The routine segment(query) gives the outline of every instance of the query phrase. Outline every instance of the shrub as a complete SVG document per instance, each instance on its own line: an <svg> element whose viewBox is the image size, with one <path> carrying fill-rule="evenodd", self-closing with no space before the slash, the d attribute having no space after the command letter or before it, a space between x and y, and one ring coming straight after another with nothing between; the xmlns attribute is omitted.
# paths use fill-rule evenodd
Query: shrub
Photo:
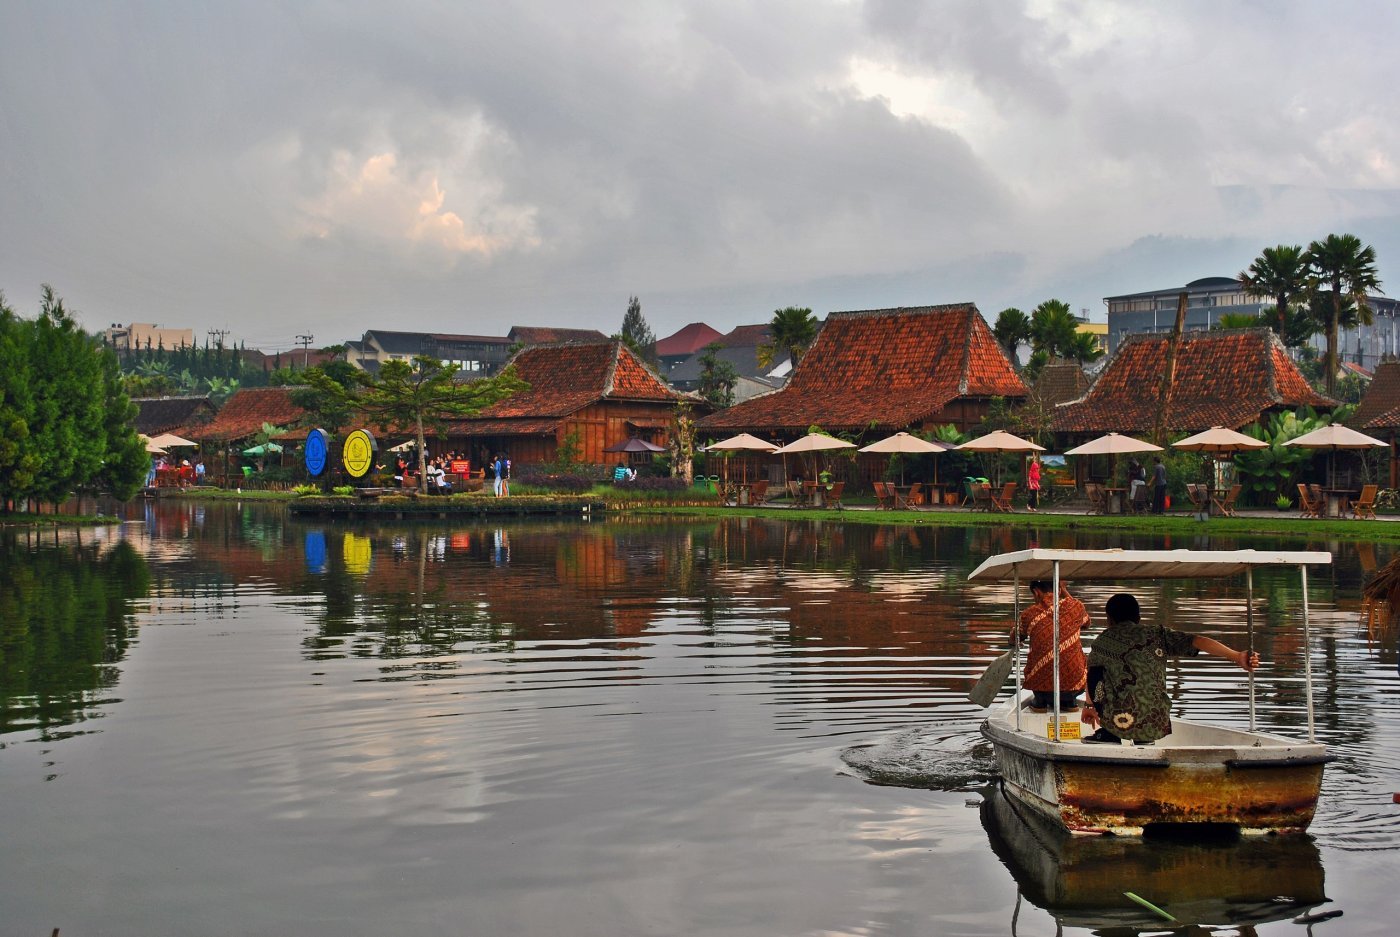
<svg viewBox="0 0 1400 937"><path fill-rule="evenodd" d="M318 495L322 492L318 486L309 484L294 486L291 490L293 495L298 496Z"/></svg>
<svg viewBox="0 0 1400 937"><path fill-rule="evenodd" d="M331 490L334 495L345 497L353 496L355 494L355 490L354 486L345 485L347 486L336 486Z"/></svg>
<svg viewBox="0 0 1400 937"><path fill-rule="evenodd" d="M525 489L547 492L563 492L579 494L587 491L594 486L594 480L582 474L570 473L560 473L548 474L529 472L511 479L512 490L521 493L526 493Z"/></svg>
<svg viewBox="0 0 1400 937"><path fill-rule="evenodd" d="M632 492L680 492L687 491L689 487L684 479L673 477L639 476L634 479L613 482L615 489Z"/></svg>

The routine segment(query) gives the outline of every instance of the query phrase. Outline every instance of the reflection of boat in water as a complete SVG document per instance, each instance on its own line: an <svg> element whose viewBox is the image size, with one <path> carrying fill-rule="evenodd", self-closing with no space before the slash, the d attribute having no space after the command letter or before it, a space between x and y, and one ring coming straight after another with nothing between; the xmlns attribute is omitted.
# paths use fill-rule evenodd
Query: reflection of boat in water
<svg viewBox="0 0 1400 937"><path fill-rule="evenodd" d="M1254 674L1249 674L1250 728L1246 731L1174 718L1171 733L1149 745L1084 744L1080 739L1078 715L1060 719L1030 711L1029 696L1021 691L1019 669L1015 696L987 717L981 732L993 745L1007 793L1074 832L1141 834L1146 827L1169 824L1231 824L1249 832L1298 832L1306 829L1314 815L1326 757L1325 747L1314 739L1311 667L1305 668L1309 741L1298 741L1254 730ZM1033 549L991 557L967 578L1015 581L1018 602L1020 580L1053 580L1054 595L1063 581L1223 577L1244 573L1251 601L1245 606L1253 645L1252 568L1285 565L1305 571L1307 564L1330 563L1331 554L1314 552L1077 550ZM1301 608L1306 644L1308 625L1305 580ZM1059 645L1058 602L1054 608L1054 647ZM1057 699L1060 687L1056 661L1054 692Z"/></svg>
<svg viewBox="0 0 1400 937"><path fill-rule="evenodd" d="M981 817L995 855L1010 869L1021 895L1053 916L1060 925L1096 928L1098 933L1138 932L1139 927L1159 932L1169 923L1126 898L1125 891L1141 895L1183 923L1213 926L1242 926L1297 917L1325 901L1323 865L1311 836L1245 837L1232 833L1187 840L1173 837L1085 837L1072 834L994 788L981 805Z"/></svg>

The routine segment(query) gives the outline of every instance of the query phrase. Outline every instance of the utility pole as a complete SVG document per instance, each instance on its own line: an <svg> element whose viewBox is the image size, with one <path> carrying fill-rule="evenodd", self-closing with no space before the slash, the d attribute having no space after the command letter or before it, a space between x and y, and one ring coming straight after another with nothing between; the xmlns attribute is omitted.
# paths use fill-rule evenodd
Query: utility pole
<svg viewBox="0 0 1400 937"><path fill-rule="evenodd" d="M216 346L219 350L223 350L224 337L229 333L229 329L209 329L207 333L210 338L214 341Z"/></svg>
<svg viewBox="0 0 1400 937"><path fill-rule="evenodd" d="M1174 384L1176 353L1184 328L1188 296L1186 292L1179 293L1173 332L1167 346L1165 364L1159 398L1159 403L1153 441L1156 445L1165 446L1172 388Z"/></svg>
<svg viewBox="0 0 1400 937"><path fill-rule="evenodd" d="M302 334L297 336L297 343L303 345L304 353L303 369L305 370L309 365L309 345L312 341L314 336L310 334Z"/></svg>

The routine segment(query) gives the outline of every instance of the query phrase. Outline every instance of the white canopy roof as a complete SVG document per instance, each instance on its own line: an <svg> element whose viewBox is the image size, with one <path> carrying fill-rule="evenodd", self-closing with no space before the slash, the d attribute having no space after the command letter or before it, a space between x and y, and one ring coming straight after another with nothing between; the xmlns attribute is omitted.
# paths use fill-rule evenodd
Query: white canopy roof
<svg viewBox="0 0 1400 937"><path fill-rule="evenodd" d="M1245 569L1260 566L1294 566L1332 563L1331 553L1314 551L1235 550L1231 551L1161 550L1090 550L1035 548L994 556L983 562L967 579L1009 580L1018 575L1023 580L1052 578L1053 564L1059 561L1061 580L1096 580L1225 577L1242 573Z"/></svg>

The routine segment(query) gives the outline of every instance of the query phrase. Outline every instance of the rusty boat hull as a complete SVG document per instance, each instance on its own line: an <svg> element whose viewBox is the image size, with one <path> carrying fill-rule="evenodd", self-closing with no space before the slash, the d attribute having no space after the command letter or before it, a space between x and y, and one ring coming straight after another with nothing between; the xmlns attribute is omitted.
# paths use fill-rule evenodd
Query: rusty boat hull
<svg viewBox="0 0 1400 937"><path fill-rule="evenodd" d="M1067 736L1066 721L1078 721L1077 714L1062 714L1062 740L1051 740L1050 715L1032 712L1022 700L1019 731L1016 726L1018 701L1012 700L992 713L983 724L982 733L992 743L1007 794L1073 833L1139 835L1149 826L1196 824L1231 825L1246 833L1297 833L1306 830L1313 819L1327 757L1324 745L1174 718L1172 734L1150 746L1088 744Z"/></svg>

